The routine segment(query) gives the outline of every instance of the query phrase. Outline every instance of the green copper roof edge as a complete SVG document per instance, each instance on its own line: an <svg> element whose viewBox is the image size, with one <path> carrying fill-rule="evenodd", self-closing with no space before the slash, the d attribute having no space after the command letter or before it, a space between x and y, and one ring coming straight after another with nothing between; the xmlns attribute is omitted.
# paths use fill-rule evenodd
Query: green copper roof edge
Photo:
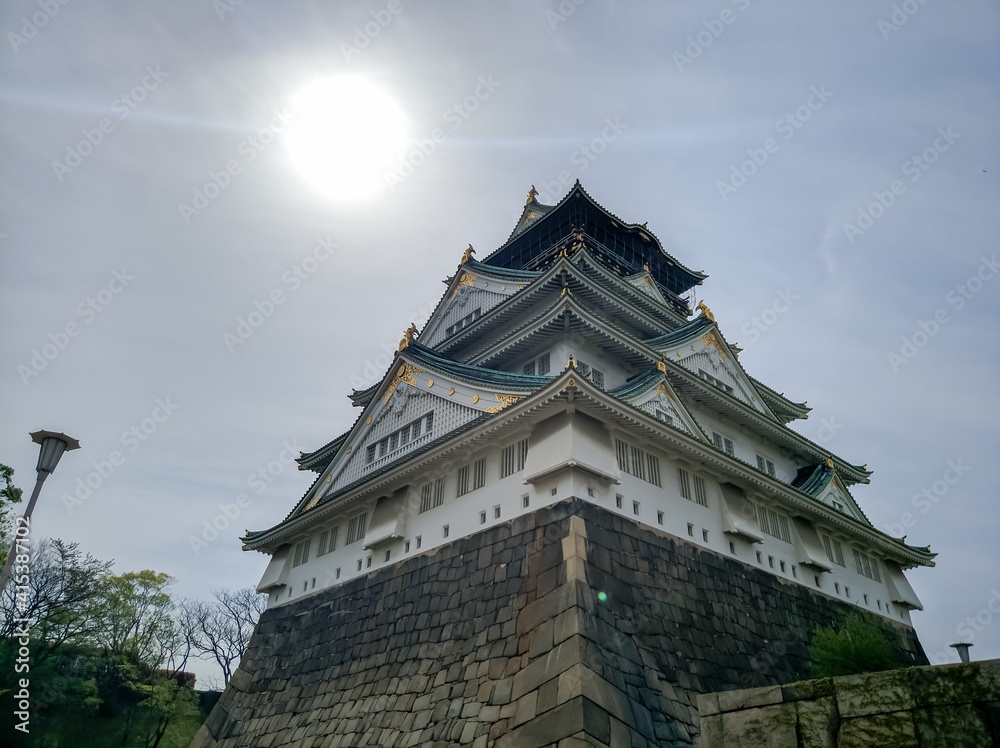
<svg viewBox="0 0 1000 748"><path fill-rule="evenodd" d="M543 387L551 382L554 377L519 374L462 363L446 357L419 343L412 342L400 354L405 357L434 368L443 374L466 380L471 383L516 390L532 390Z"/></svg>
<svg viewBox="0 0 1000 748"><path fill-rule="evenodd" d="M541 275L544 271L537 271L503 268L470 258L460 266L459 270L466 270L486 275L491 275L499 279L524 280L533 280Z"/></svg>

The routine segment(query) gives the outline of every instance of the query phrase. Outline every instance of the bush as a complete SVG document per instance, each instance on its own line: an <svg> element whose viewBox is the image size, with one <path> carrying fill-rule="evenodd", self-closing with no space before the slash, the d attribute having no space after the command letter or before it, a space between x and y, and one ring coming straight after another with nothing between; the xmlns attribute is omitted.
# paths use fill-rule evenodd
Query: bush
<svg viewBox="0 0 1000 748"><path fill-rule="evenodd" d="M831 627L816 627L809 648L813 677L830 677L894 669L901 665L895 646L886 636L879 620L870 615L851 612L838 630Z"/></svg>

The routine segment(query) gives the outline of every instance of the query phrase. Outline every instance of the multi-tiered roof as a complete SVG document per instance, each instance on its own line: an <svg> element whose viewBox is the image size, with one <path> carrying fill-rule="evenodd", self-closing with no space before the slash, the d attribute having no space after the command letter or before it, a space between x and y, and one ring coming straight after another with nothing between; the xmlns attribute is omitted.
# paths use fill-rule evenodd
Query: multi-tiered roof
<svg viewBox="0 0 1000 748"><path fill-rule="evenodd" d="M504 245L482 260L475 260L470 246L424 330L409 329L390 368L378 384L349 396L362 413L349 430L299 460L300 469L317 472L317 479L284 520L270 529L246 534L243 547L271 553L309 532L312 526L366 504L373 507L365 548L400 540L406 533L401 488L444 473L476 450L513 434L525 434L546 417L570 408L676 456L705 466L773 499L803 521L804 562L828 568L806 526L810 521L838 529L902 568L932 564L930 549L912 547L875 529L850 497L849 485L868 482L870 471L841 458L787 427L810 410L750 377L738 361L739 349L728 343L709 309L699 303L700 315L691 318L691 290L708 276L681 265L644 225L628 224L599 206L578 183L555 207L538 204L533 190L514 231ZM707 423L702 413L710 413L788 458L792 473L784 480L759 456L757 466L738 456ZM720 504L733 536L759 537L760 523L742 515L728 499ZM621 473L612 462L596 457L584 468L615 483ZM525 484L566 465L537 463L526 465ZM613 363L607 373L584 361L587 350Z"/></svg>

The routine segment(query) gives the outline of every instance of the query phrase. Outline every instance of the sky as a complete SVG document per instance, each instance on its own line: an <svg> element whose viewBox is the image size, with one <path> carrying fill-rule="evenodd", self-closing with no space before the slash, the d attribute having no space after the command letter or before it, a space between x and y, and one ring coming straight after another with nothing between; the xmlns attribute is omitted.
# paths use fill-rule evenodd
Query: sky
<svg viewBox="0 0 1000 748"><path fill-rule="evenodd" d="M611 1L329 3L253 0L155 0L143 3L10 0L0 10L0 390L3 402L0 459L29 491L38 452L27 433L45 428L80 439L46 483L32 522L33 537L62 537L125 571L149 568L173 575L177 597L206 598L214 588L255 586L268 557L240 551L239 534L280 522L314 478L291 461L347 430L358 414L346 396L381 379L405 327L424 324L467 244L482 258L505 242L533 184L544 203L555 203L579 179L594 199L627 222L646 223L670 254L710 276L698 290L751 375L814 410L793 428L874 475L852 493L876 527L938 552L937 566L907 573L925 608L913 622L931 661L957 661L951 642L971 641L973 659L1000 658L997 384L1000 266L997 262L1000 9L986 0L810 3L719 0L704 3ZM364 119L374 108L339 98L335 115L355 127L339 140L368 170L330 174L321 147L305 138L297 94L315 81L344 78L378 90L399 115L398 127L366 151L367 135L394 118Z"/></svg>

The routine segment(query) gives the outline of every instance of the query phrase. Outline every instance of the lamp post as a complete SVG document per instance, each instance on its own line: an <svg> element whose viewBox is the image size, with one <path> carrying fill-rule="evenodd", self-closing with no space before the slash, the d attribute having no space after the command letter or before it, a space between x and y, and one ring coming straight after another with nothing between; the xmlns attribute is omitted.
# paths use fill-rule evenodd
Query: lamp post
<svg viewBox="0 0 1000 748"><path fill-rule="evenodd" d="M36 483L23 515L26 525L29 520L44 481L54 470L64 452L76 449L80 446L77 440L62 433L51 432L42 430L30 434L32 441L40 445L40 452L36 467L37 475ZM17 541L15 537L0 578L0 595L2 593L10 576L17 548Z"/></svg>

